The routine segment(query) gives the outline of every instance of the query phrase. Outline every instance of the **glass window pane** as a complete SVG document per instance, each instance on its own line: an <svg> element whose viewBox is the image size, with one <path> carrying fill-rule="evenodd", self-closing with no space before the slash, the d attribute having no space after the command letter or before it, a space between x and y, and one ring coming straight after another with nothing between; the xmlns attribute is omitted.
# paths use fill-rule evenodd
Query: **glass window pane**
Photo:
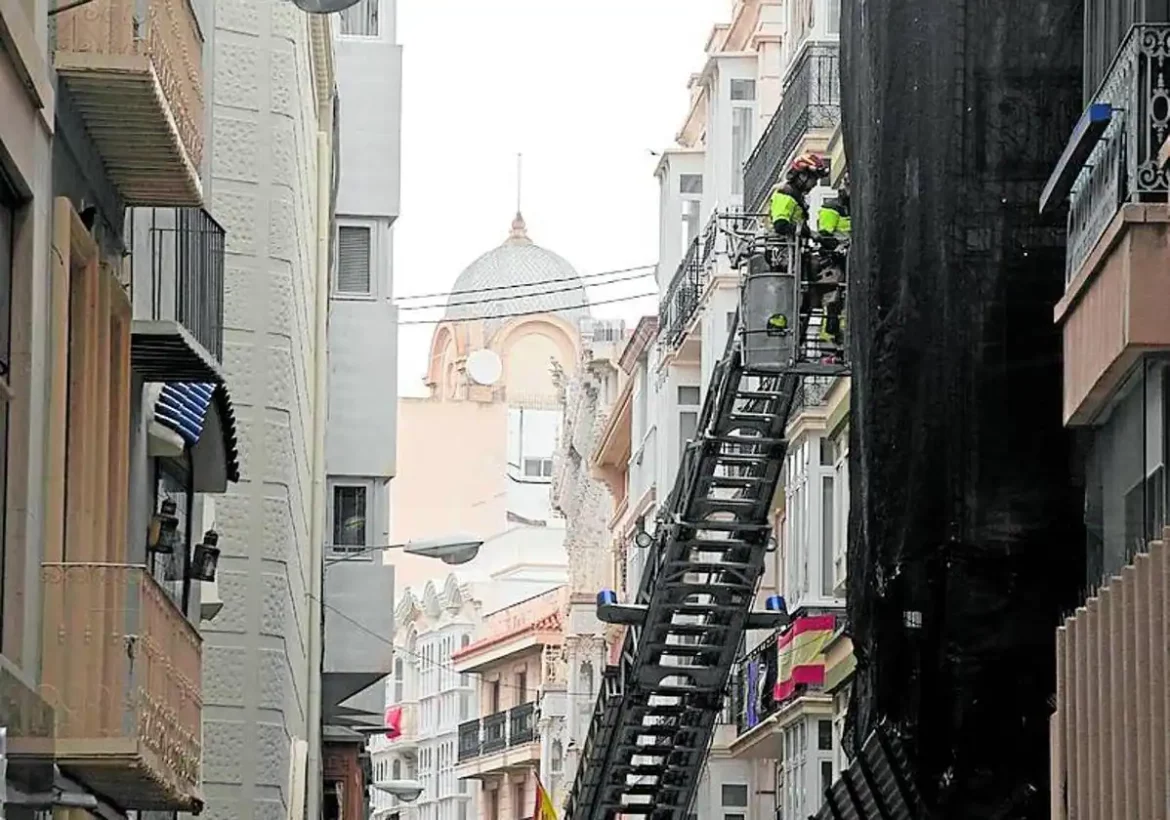
<svg viewBox="0 0 1170 820"><path fill-rule="evenodd" d="M333 542L335 546L350 547L364 547L366 543L366 488L359 486L335 486L334 494Z"/></svg>

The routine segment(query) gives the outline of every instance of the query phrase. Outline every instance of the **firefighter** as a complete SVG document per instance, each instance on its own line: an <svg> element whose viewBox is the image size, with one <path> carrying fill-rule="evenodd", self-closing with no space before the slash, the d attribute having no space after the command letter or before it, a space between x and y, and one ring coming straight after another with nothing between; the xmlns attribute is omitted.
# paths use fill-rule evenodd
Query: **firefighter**
<svg viewBox="0 0 1170 820"><path fill-rule="evenodd" d="M791 235L796 228L805 226L809 210L807 200L808 194L821 180L828 176L829 170L828 165L822 157L811 153L806 153L797 158L790 166L783 181L774 188L770 202L770 218L773 229L778 235Z"/></svg>
<svg viewBox="0 0 1170 820"><path fill-rule="evenodd" d="M818 211L815 241L816 247L809 256L808 300L810 310L819 307L825 310L825 318L819 333L819 340L835 349L828 359L839 360L843 342L846 246L851 233L850 198L849 186L846 178L833 199L827 199Z"/></svg>

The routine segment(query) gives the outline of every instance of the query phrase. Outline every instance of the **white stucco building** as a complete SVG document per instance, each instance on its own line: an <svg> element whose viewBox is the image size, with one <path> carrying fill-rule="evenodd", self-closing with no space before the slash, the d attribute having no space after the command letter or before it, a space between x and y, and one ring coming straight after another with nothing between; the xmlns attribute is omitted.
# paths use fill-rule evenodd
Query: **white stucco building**
<svg viewBox="0 0 1170 820"><path fill-rule="evenodd" d="M470 644L481 619L481 606L468 585L460 583L456 575L448 575L445 580L427 583L419 596L407 589L395 610L395 666L384 687L387 712L399 708L401 735L393 740L378 734L371 739L370 748L374 783L400 779L418 779L424 789L417 803L406 804L389 795L375 791L371 803L373 820L468 820L476 815L477 785L455 777L459 723L478 716L477 687L472 675L455 673L450 656Z"/></svg>

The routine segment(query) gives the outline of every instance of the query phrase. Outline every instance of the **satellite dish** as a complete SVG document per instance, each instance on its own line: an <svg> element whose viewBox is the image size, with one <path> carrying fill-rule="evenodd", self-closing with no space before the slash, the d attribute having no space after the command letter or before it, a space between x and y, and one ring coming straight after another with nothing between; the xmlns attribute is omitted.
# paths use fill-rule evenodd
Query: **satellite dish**
<svg viewBox="0 0 1170 820"><path fill-rule="evenodd" d="M355 5L361 0L293 0L293 3L301 10L311 14L328 14L340 12Z"/></svg>
<svg viewBox="0 0 1170 820"><path fill-rule="evenodd" d="M502 363L498 354L488 349L481 349L470 354L467 359L466 368L471 380L480 385L491 385L497 382L502 374Z"/></svg>

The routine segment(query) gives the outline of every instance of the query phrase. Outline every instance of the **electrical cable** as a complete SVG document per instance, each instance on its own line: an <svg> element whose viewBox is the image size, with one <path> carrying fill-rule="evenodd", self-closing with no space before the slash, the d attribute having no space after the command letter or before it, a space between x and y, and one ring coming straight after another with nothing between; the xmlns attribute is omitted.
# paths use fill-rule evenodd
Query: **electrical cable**
<svg viewBox="0 0 1170 820"><path fill-rule="evenodd" d="M396 301L432 298L447 298L453 295L461 295L513 289L520 287L532 287L549 284L557 284L573 281L570 279L547 279L523 284L503 285L467 289L456 292L450 291L421 294L413 294L394 297ZM579 275L579 279L584 280L639 271L651 271L642 275L648 277L657 265L642 265L638 266L603 271Z"/></svg>
<svg viewBox="0 0 1170 820"><path fill-rule="evenodd" d="M328 609L363 632L384 644L392 648L394 652L415 658L422 664L426 664L435 669L448 671L454 674L464 674L479 675L483 673L473 672L460 672L451 665L425 658L421 654L405 649L354 618L310 593L310 597L315 598L324 608ZM502 680L498 682L501 687L532 694L532 690L508 684ZM579 697L584 697L586 693L575 693Z"/></svg>
<svg viewBox="0 0 1170 820"><path fill-rule="evenodd" d="M579 283L563 288L547 290L538 290L524 293L453 302L439 303L431 305L402 305L397 308L401 311L416 310L430 310L484 304L496 304L502 301L529 298L584 290L583 286ZM637 274L593 284L592 288L644 278L647 274ZM529 287L531 285L514 285L509 288ZM461 296L464 292L458 292L451 296ZM557 280L564 283L569 280Z"/></svg>
<svg viewBox="0 0 1170 820"><path fill-rule="evenodd" d="M659 296L658 292L652 292L629 296L583 303L578 305L560 306L551 310L547 309L505 313L501 314L487 314L479 316L469 316L450 319L412 320L398 322L398 326L425 325L434 325L446 322L462 322L521 317L581 309L585 309L601 305L612 304Z"/></svg>

